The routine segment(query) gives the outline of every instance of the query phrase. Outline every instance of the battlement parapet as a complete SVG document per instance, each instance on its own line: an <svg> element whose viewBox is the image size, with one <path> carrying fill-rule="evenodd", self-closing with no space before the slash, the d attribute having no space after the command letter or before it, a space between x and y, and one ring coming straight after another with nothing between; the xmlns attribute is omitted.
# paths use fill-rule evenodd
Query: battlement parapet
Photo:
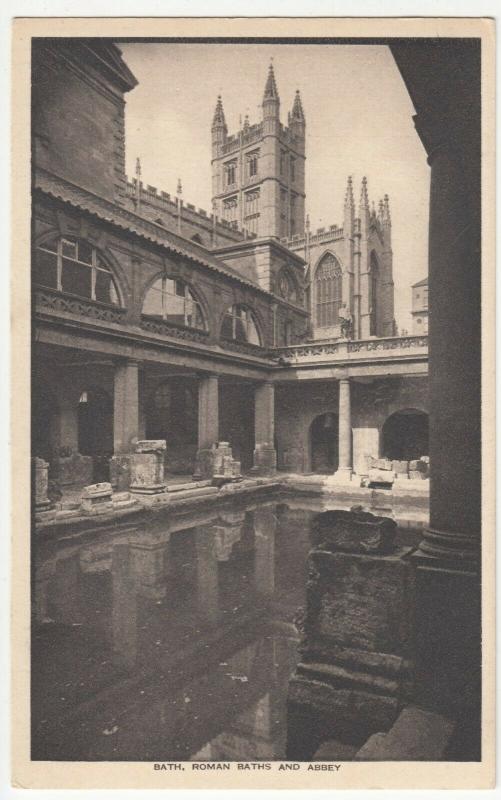
<svg viewBox="0 0 501 800"><path fill-rule="evenodd" d="M173 197L167 192L160 190L154 186L140 182L139 191L136 179L126 181L126 196L135 206L135 212L159 224L169 227L163 216L178 217L180 200L177 196ZM198 208L193 204L186 202L181 205L181 218L196 225L200 225L207 231L212 230L214 223L214 215L208 213L206 209ZM225 234L230 236L233 241L255 238L255 234L238 227L238 221L230 222L216 216L216 232L224 230ZM139 198L139 209L136 207ZM157 213L159 218L154 218Z"/></svg>

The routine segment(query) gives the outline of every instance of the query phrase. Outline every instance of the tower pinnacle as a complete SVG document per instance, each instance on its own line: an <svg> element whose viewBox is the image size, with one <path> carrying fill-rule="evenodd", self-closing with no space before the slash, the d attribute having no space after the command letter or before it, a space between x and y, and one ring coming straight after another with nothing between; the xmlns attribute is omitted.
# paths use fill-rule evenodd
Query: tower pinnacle
<svg viewBox="0 0 501 800"><path fill-rule="evenodd" d="M352 175L348 176L346 192L345 193L345 207L355 208L354 207L353 184L352 179Z"/></svg>
<svg viewBox="0 0 501 800"><path fill-rule="evenodd" d="M268 74L263 97L263 102L269 99L273 99L279 102L279 98L274 73L273 64L271 61L269 68Z"/></svg>
<svg viewBox="0 0 501 800"><path fill-rule="evenodd" d="M367 188L367 178L364 176L362 180L361 189L359 208L360 208L360 212L364 211L364 212L369 210L369 204Z"/></svg>
<svg viewBox="0 0 501 800"><path fill-rule="evenodd" d="M212 130L222 129L226 134L227 129L221 95L218 95L217 101L212 124Z"/></svg>
<svg viewBox="0 0 501 800"><path fill-rule="evenodd" d="M391 218L389 204L389 198L388 194L384 194L383 215L383 224L387 226L391 226Z"/></svg>
<svg viewBox="0 0 501 800"><path fill-rule="evenodd" d="M304 118L305 119L299 90L296 90L293 106L292 110L291 119L295 119L304 122Z"/></svg>

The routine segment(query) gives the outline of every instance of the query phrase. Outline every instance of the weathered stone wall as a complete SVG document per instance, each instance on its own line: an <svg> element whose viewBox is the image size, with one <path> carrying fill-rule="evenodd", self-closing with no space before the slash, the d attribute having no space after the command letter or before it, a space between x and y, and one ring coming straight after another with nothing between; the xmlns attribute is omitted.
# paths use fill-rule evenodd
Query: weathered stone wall
<svg viewBox="0 0 501 800"><path fill-rule="evenodd" d="M405 409L414 409L428 413L428 381L426 377L395 377L365 382L351 381L351 403L353 442L353 465L356 471L362 471L362 454L367 451L374 456L380 456L381 432L385 421L394 412ZM278 468L287 471L308 472L312 469L310 430L313 420L320 415L330 412L338 416L338 381L323 382L322 381L276 387L276 424Z"/></svg>

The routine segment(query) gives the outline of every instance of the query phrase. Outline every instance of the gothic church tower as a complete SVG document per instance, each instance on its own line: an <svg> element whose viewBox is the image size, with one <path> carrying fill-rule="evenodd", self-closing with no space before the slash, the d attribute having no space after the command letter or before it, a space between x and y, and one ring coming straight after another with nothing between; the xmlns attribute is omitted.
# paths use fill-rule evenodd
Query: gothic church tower
<svg viewBox="0 0 501 800"><path fill-rule="evenodd" d="M280 102L273 67L270 63L262 103L262 121L251 125L247 116L240 130L233 135L228 134L221 97L217 101L212 126L212 190L215 213L233 227L244 230L259 237L285 238L303 233L305 200L305 119L299 91L295 95L292 109L289 113L287 128L280 121Z"/></svg>

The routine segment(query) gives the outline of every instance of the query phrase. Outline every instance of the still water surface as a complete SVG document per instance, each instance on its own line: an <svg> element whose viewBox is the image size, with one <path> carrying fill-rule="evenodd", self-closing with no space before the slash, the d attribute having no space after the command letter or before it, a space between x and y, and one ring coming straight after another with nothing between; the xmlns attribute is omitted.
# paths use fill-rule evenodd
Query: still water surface
<svg viewBox="0 0 501 800"><path fill-rule="evenodd" d="M131 760L164 761L199 760L279 760L285 758L287 684L297 662L298 633L295 623L299 607L303 606L312 519L317 512L337 507L324 501L260 500L236 507L160 520L140 529L125 526L105 535L81 535L37 546L32 647L32 758L47 760ZM412 519L398 519L400 543L416 545L425 519L417 512Z"/></svg>

